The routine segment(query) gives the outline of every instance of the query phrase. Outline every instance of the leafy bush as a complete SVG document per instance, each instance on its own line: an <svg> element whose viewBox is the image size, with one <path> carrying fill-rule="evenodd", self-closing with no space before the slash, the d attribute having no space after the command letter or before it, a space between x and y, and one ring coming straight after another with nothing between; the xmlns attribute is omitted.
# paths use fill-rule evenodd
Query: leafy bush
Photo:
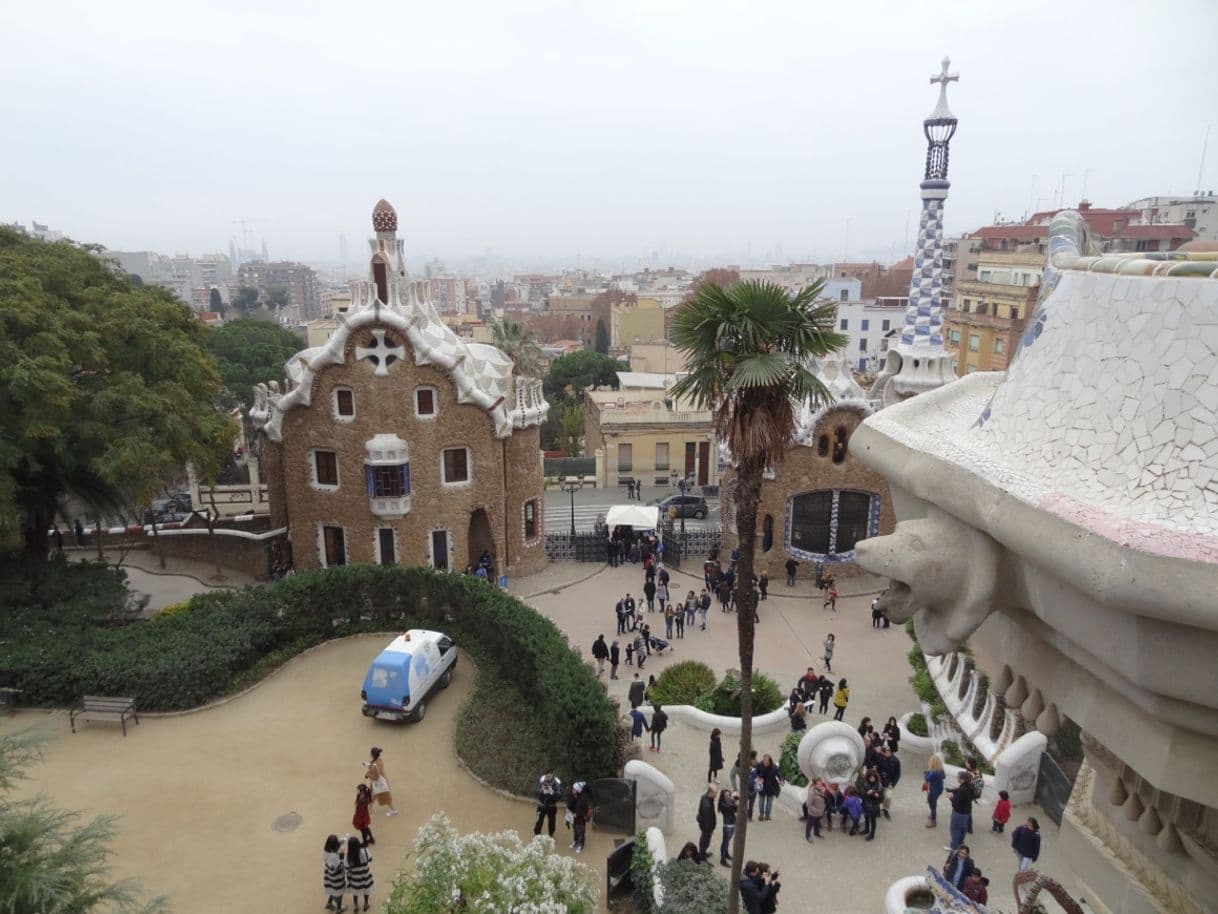
<svg viewBox="0 0 1218 914"><path fill-rule="evenodd" d="M957 742L949 739L944 739L939 746L939 754L945 763L961 767L964 765L964 757Z"/></svg>
<svg viewBox="0 0 1218 914"><path fill-rule="evenodd" d="M188 610L191 604L188 600L175 603L169 604L161 608L155 612L154 617L172 616Z"/></svg>
<svg viewBox="0 0 1218 914"><path fill-rule="evenodd" d="M783 740L779 762L780 771L788 783L800 787L807 786L808 781L798 763L797 754L798 747L805 732L790 732Z"/></svg>
<svg viewBox="0 0 1218 914"><path fill-rule="evenodd" d="M701 697L712 691L716 684L714 672L708 664L695 660L687 660L666 668L657 678L656 684L651 689L652 700L667 705L692 705Z"/></svg>
<svg viewBox="0 0 1218 914"><path fill-rule="evenodd" d="M913 735L924 737L929 737L929 730L925 716L921 713L915 713L906 721L906 729Z"/></svg>
<svg viewBox="0 0 1218 914"><path fill-rule="evenodd" d="M646 834L644 830L637 834L634 840L630 867L633 900L640 914L656 914L656 906L654 900L654 859L646 839Z"/></svg>
<svg viewBox="0 0 1218 914"><path fill-rule="evenodd" d="M688 860L675 860L661 864L656 874L661 884L664 900L657 914L716 914L727 909L728 884L714 868Z"/></svg>
<svg viewBox="0 0 1218 914"><path fill-rule="evenodd" d="M571 858L553 853L553 839L538 836L525 846L514 829L494 834L474 833L459 835L446 816L441 812L420 829L415 843L415 867L398 875L383 909L388 914L448 914L453 911L543 911L565 914L593 914L598 901L598 877L589 867Z"/></svg>
<svg viewBox="0 0 1218 914"><path fill-rule="evenodd" d="M703 707L703 702L699 702L698 706L711 713L729 716L740 716L740 705L741 682L737 672L729 671L706 698L707 707ZM781 693L777 684L772 678L755 671L752 678L753 711L754 715L765 714L781 706L785 701L785 696Z"/></svg>

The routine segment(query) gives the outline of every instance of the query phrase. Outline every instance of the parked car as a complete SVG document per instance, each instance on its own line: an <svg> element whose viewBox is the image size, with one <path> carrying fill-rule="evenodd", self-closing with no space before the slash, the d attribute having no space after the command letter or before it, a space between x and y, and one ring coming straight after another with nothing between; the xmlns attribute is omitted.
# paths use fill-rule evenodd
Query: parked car
<svg viewBox="0 0 1218 914"><path fill-rule="evenodd" d="M695 495L671 495L661 499L653 500L651 504L659 506L662 513L672 517L692 517L703 520L708 514L708 503L704 497Z"/></svg>
<svg viewBox="0 0 1218 914"><path fill-rule="evenodd" d="M149 524L173 523L182 520L193 510L192 497L187 493L175 493L162 498L154 499L144 516L144 523Z"/></svg>
<svg viewBox="0 0 1218 914"><path fill-rule="evenodd" d="M361 692L363 716L383 720L400 721L405 720L422 721L426 711L426 703L433 692L448 687L452 680L457 662L457 649L452 639L441 633L427 630L411 629L393 640L373 661L366 674Z"/></svg>

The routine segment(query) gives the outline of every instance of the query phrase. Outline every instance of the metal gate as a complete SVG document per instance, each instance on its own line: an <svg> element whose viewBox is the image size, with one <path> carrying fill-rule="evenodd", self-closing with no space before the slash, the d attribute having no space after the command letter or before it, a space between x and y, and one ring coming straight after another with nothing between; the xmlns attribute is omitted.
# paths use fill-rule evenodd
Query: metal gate
<svg viewBox="0 0 1218 914"><path fill-rule="evenodd" d="M1060 825L1063 813L1072 789L1072 783L1055 761L1048 753L1041 753L1036 791L1036 801L1055 824Z"/></svg>
<svg viewBox="0 0 1218 914"><path fill-rule="evenodd" d="M635 814L636 784L633 780L606 778L590 782L588 786L589 795L594 811L594 820L597 831L634 835L636 826Z"/></svg>

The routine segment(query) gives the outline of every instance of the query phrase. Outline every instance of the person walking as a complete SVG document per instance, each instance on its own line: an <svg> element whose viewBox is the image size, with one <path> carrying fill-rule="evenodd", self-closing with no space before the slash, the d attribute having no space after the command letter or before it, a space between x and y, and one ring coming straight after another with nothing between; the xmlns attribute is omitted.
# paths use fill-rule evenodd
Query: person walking
<svg viewBox="0 0 1218 914"><path fill-rule="evenodd" d="M697 610L698 602L697 598L693 590L689 590L685 602L685 625L691 627L695 624L695 614Z"/></svg>
<svg viewBox="0 0 1218 914"><path fill-rule="evenodd" d="M880 599L877 595L873 600L871 604L871 616L873 629L879 630L882 626L882 611L880 607Z"/></svg>
<svg viewBox="0 0 1218 914"><path fill-rule="evenodd" d="M895 755L899 751L900 735L900 728L895 716L890 716L883 729L882 736L891 752Z"/></svg>
<svg viewBox="0 0 1218 914"><path fill-rule="evenodd" d="M638 673L635 673L633 680L630 684L628 691L628 699L632 708L636 708L643 704L645 696L645 685Z"/></svg>
<svg viewBox="0 0 1218 914"><path fill-rule="evenodd" d="M641 738L643 733L650 729L646 716L640 708L634 707L627 713L631 720L631 735L633 741Z"/></svg>
<svg viewBox="0 0 1218 914"><path fill-rule="evenodd" d="M880 749L880 757L877 767L883 787L883 793L882 814L885 819L891 819L890 811L893 793L901 777L901 765L899 759L889 746L885 745Z"/></svg>
<svg viewBox="0 0 1218 914"><path fill-rule="evenodd" d="M836 602L838 595L835 585L830 583L825 592L825 596L823 608L831 609L832 612L836 613Z"/></svg>
<svg viewBox="0 0 1218 914"><path fill-rule="evenodd" d="M761 780L760 791L760 804L759 821L770 821L774 799L781 793L781 788L784 779L777 765L769 754L764 754L757 770Z"/></svg>
<svg viewBox="0 0 1218 914"><path fill-rule="evenodd" d="M724 758L721 739L721 732L720 728L714 728L711 733L709 741L709 751L708 782L715 782L724 764Z"/></svg>
<svg viewBox="0 0 1218 914"><path fill-rule="evenodd" d="M1034 817L1030 817L1025 824L1017 827L1012 834L1011 845L1018 859L1018 870L1022 872L1027 870L1038 860L1041 843L1038 820Z"/></svg>
<svg viewBox="0 0 1218 914"><path fill-rule="evenodd" d="M573 833L573 840L570 846L577 854L582 853L585 845L587 824L592 816L592 809L590 799L587 794L585 781L577 781L573 785L567 801L567 814Z"/></svg>
<svg viewBox="0 0 1218 914"><path fill-rule="evenodd" d="M634 500L634 482L633 477L628 477L626 481L627 491L627 500Z"/></svg>
<svg viewBox="0 0 1218 914"><path fill-rule="evenodd" d="M725 788L719 792L718 809L722 822L722 835L720 849L720 862L722 866L730 867L732 858L729 852L735 829L736 816L738 807L738 796L734 791Z"/></svg>
<svg viewBox="0 0 1218 914"><path fill-rule="evenodd" d="M954 887L958 889L962 888L969 876L975 872L976 868L971 858L969 846L961 844L958 848L952 850L943 868L944 878Z"/></svg>
<svg viewBox="0 0 1218 914"><path fill-rule="evenodd" d="M363 896L363 911L370 911L370 898L375 884L370 870L371 854L354 835L347 840L346 855L346 887L352 898L352 911L359 911L359 895Z"/></svg>
<svg viewBox="0 0 1218 914"><path fill-rule="evenodd" d="M591 652L597 663L597 675L601 676L604 672L605 661L609 658L609 650L605 640L605 636L601 633L592 645Z"/></svg>
<svg viewBox="0 0 1218 914"><path fill-rule="evenodd" d="M708 852L717 823L716 806L716 790L713 784L708 786L705 792L700 799L696 820L700 835L698 844L699 862L708 862Z"/></svg>
<svg viewBox="0 0 1218 914"><path fill-rule="evenodd" d="M881 812L884 790L878 770L872 769L864 776L862 793L864 826L866 834L866 841L874 840L876 834L878 818Z"/></svg>
<svg viewBox="0 0 1218 914"><path fill-rule="evenodd" d="M666 603L664 608L665 628L665 637L670 640L673 638L674 618L676 614L674 609L671 603Z"/></svg>
<svg viewBox="0 0 1218 914"><path fill-rule="evenodd" d="M620 653L619 642L615 639L611 644L609 650L610 674L610 680L618 680L618 670L620 658Z"/></svg>
<svg viewBox="0 0 1218 914"><path fill-rule="evenodd" d="M634 649L636 660L637 668L641 670L645 668L644 667L648 652L648 645L646 635L640 632L636 637L634 643ZM644 626L644 631L646 630L646 626Z"/></svg>
<svg viewBox="0 0 1218 914"><path fill-rule="evenodd" d="M838 721L842 721L849 699L849 690L846 679L842 677L839 681L837 689L833 696L833 703L836 709L834 719Z"/></svg>
<svg viewBox="0 0 1218 914"><path fill-rule="evenodd" d="M394 805L390 785L386 776L384 763L382 757L382 749L378 747L372 747L370 751L371 761L364 763L365 771L365 778L371 782L371 790L377 805L389 807L386 813L387 817L397 816L398 811Z"/></svg>
<svg viewBox="0 0 1218 914"><path fill-rule="evenodd" d="M632 631L636 630L638 623L637 608L636 603L629 591L625 597L623 603L630 629Z"/></svg>
<svg viewBox="0 0 1218 914"><path fill-rule="evenodd" d="M823 782L820 778L816 778L808 788L803 810L805 821L805 839L810 842L814 836L818 838L822 837L820 827L827 808L827 802Z"/></svg>
<svg viewBox="0 0 1218 914"><path fill-rule="evenodd" d="M368 784L360 783L356 789L355 808L352 822L352 826L360 832L363 843L366 846L376 843L371 828L371 820L370 807L373 801L372 791Z"/></svg>
<svg viewBox="0 0 1218 914"><path fill-rule="evenodd" d="M562 796L562 783L554 774L553 769L547 769L539 779L536 794L537 798L536 817L533 834L540 835L543 821L547 821L549 837L554 838L558 802Z"/></svg>
<svg viewBox="0 0 1218 914"><path fill-rule="evenodd" d="M615 612L617 623L617 629L616 634L623 635L626 633L626 619L624 598L618 601L615 607Z"/></svg>
<svg viewBox="0 0 1218 914"><path fill-rule="evenodd" d="M341 840L334 834L328 836L323 845L323 888L327 898L325 908L329 911L342 912L346 910L343 904L343 896L346 886L344 859Z"/></svg>
<svg viewBox="0 0 1218 914"><path fill-rule="evenodd" d="M644 585L644 595L647 606L647 612L651 613L655 612L655 599L657 591L657 587L652 577L649 575Z"/></svg>
<svg viewBox="0 0 1218 914"><path fill-rule="evenodd" d="M999 793L999 800L996 804L992 817L992 833L1001 834L1004 832L1006 823L1009 821L1011 813L1011 805L1008 791L1002 789Z"/></svg>
<svg viewBox="0 0 1218 914"><path fill-rule="evenodd" d="M767 573L763 573L759 576L757 584L759 592L759 599L762 601L766 600L768 595L768 587L769 581Z"/></svg>
<svg viewBox="0 0 1218 914"><path fill-rule="evenodd" d="M674 611L674 621L676 628L676 638L684 638L685 618L684 605L677 605Z"/></svg>
<svg viewBox="0 0 1218 914"><path fill-rule="evenodd" d="M739 752L733 766L729 774L730 783L734 791L739 791L739 781L742 775ZM754 767L755 767L758 754L756 750L751 750L750 755L750 762L748 770L750 778Z"/></svg>
<svg viewBox="0 0 1218 914"><path fill-rule="evenodd" d="M929 759L927 768L924 772L924 778L922 790L927 793L927 801L929 809L929 817L925 827L932 828L937 827L937 803L944 789L945 774L942 760L938 754L932 754Z"/></svg>
<svg viewBox="0 0 1218 914"><path fill-rule="evenodd" d="M958 782L956 786L946 790L950 797L952 810L949 826L950 832L950 841L949 850L954 851L962 845L972 816L972 805L975 798L970 778L966 771L961 771L958 776Z"/></svg>
<svg viewBox="0 0 1218 914"><path fill-rule="evenodd" d="M823 643L823 659L825 663L827 672L832 672L831 667L831 662L835 647L835 634L829 633Z"/></svg>
<svg viewBox="0 0 1218 914"><path fill-rule="evenodd" d="M709 592L704 588L698 600L698 611L700 618L700 630L705 631L707 627L707 617L711 602L711 598Z"/></svg>
<svg viewBox="0 0 1218 914"><path fill-rule="evenodd" d="M75 519L73 528L77 546L84 546L85 542L85 533L83 524L79 517Z"/></svg>
<svg viewBox="0 0 1218 914"><path fill-rule="evenodd" d="M663 580L659 580L656 586L655 596L662 611L668 605L669 601L669 596L668 585Z"/></svg>
<svg viewBox="0 0 1218 914"><path fill-rule="evenodd" d="M653 706L653 711L651 723L651 750L657 752L661 752L662 736L663 732L667 729L668 717L667 713L663 711L661 704L655 703Z"/></svg>
<svg viewBox="0 0 1218 914"><path fill-rule="evenodd" d="M787 579L786 583L788 587L794 586L796 574L799 562L789 557L785 564L785 568Z"/></svg>
<svg viewBox="0 0 1218 914"><path fill-rule="evenodd" d="M818 712L822 715L827 715L828 711L829 703L833 695L834 688L830 679L822 676L819 681L817 688L817 692L819 700Z"/></svg>

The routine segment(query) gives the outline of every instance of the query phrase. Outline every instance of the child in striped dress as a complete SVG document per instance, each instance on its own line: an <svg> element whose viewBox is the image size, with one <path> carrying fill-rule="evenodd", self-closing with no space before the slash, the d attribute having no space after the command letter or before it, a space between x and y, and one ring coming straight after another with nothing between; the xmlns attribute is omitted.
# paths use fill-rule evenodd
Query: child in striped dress
<svg viewBox="0 0 1218 914"><path fill-rule="evenodd" d="M353 911L359 911L358 896L363 895L363 911L370 911L370 898L373 888L373 878L370 870L371 854L361 843L359 838L353 836L348 839L346 862L346 879L347 889L352 895Z"/></svg>
<svg viewBox="0 0 1218 914"><path fill-rule="evenodd" d="M326 839L323 849L324 872L323 879L324 890L327 897L326 910L340 912L345 910L342 903L342 898L346 884L342 846L339 837L332 834Z"/></svg>

